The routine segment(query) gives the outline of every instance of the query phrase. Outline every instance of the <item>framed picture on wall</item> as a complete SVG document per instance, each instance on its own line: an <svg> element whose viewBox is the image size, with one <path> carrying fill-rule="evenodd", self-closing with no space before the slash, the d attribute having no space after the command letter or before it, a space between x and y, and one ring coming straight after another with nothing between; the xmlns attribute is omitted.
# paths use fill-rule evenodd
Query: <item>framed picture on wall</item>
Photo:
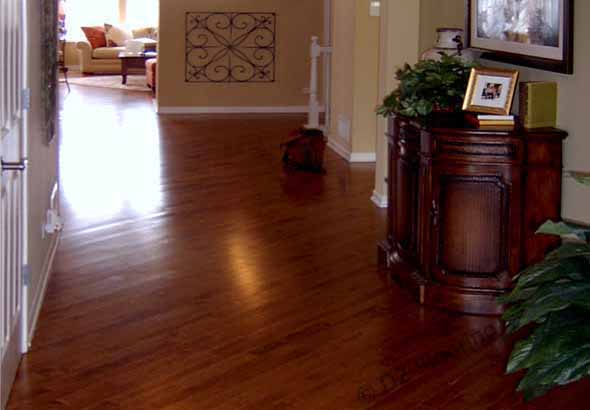
<svg viewBox="0 0 590 410"><path fill-rule="evenodd" d="M574 0L466 0L467 20L467 46L483 50L482 58L568 74L573 74L573 10Z"/></svg>

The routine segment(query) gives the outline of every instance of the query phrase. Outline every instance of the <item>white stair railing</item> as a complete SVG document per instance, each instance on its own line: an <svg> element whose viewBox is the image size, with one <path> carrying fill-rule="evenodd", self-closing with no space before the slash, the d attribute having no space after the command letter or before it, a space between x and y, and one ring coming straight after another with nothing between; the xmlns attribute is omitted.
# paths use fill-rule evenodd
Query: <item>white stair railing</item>
<svg viewBox="0 0 590 410"><path fill-rule="evenodd" d="M323 54L328 54L332 53L332 47L324 47L319 44L319 38L313 35L310 48L311 60L311 76L309 90L309 98L308 121L304 128L313 129L320 129L324 128L320 124L320 119L321 105L318 96L318 89L319 75L318 77L319 60ZM329 79L324 79L324 81L329 81Z"/></svg>

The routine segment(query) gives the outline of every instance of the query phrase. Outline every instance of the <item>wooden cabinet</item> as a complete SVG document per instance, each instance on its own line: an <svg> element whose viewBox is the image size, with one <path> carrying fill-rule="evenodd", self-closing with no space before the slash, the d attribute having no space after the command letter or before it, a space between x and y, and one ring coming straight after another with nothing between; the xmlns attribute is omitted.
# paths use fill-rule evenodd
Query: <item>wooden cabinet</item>
<svg viewBox="0 0 590 410"><path fill-rule="evenodd" d="M425 123L397 116L390 119L388 131L389 145L389 198L387 239L379 245L380 261L388 266L393 277L414 291L421 303L457 311L478 314L498 314L503 311L495 299L511 287L513 277L525 267L540 260L557 243L553 237L535 235L536 230L545 220L560 218L562 167L562 143L567 133L554 129L494 131L469 128L460 117L436 117Z"/></svg>

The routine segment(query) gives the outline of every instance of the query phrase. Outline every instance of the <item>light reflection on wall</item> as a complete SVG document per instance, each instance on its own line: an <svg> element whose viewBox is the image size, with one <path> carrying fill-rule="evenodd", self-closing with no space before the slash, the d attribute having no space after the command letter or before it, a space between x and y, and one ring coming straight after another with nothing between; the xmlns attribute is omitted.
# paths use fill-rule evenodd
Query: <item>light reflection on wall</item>
<svg viewBox="0 0 590 410"><path fill-rule="evenodd" d="M112 216L123 211L128 211L141 214L152 212L161 206L163 199L161 189L161 166L159 132L155 113L150 109L135 107L118 111L110 106L98 107L85 105L83 99L73 91L64 102L68 106L68 115L61 121L62 137L60 148L60 174L63 195L75 214L81 217L103 217ZM77 108L74 116L71 105Z"/></svg>

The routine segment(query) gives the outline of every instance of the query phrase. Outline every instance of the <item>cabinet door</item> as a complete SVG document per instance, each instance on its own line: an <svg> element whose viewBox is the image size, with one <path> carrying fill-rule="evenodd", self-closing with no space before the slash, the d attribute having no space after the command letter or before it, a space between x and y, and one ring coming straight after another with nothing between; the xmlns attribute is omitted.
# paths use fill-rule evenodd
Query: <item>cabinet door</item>
<svg viewBox="0 0 590 410"><path fill-rule="evenodd" d="M398 248L410 258L416 257L417 232L418 198L418 183L419 169L416 161L401 158L397 164L394 199L395 212L394 225L395 238Z"/></svg>
<svg viewBox="0 0 590 410"><path fill-rule="evenodd" d="M512 266L518 266L519 253L510 249L517 248L519 238L518 229L513 227L519 223L518 213L520 205L518 189L514 189L511 171L501 167L486 167L468 166L461 168L435 169L433 183L433 198L431 212L433 235L433 273L438 281L451 285L478 288L491 288L504 289L510 287Z"/></svg>
<svg viewBox="0 0 590 410"><path fill-rule="evenodd" d="M408 130L402 127L395 143L391 148L393 157L390 173L392 178L391 191L391 214L393 243L400 256L405 259L411 261L415 261L417 250L418 215L419 207L419 182L418 133L412 130Z"/></svg>

